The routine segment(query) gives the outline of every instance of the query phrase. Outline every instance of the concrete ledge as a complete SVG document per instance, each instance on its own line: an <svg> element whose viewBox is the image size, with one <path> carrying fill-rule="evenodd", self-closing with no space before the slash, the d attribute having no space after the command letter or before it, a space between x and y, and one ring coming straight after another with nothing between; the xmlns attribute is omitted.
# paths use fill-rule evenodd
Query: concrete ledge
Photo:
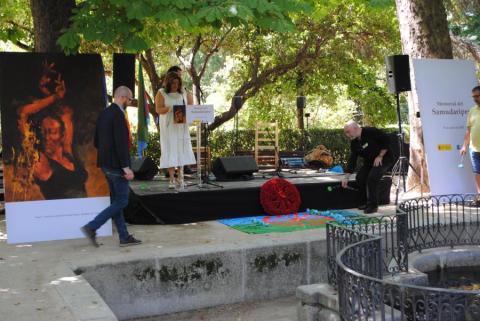
<svg viewBox="0 0 480 321"><path fill-rule="evenodd" d="M424 250L420 253L413 253L409 255L409 264L412 271L428 272L438 269L436 268L457 267L480 266L480 246L462 246L464 247L446 248L437 248Z"/></svg>
<svg viewBox="0 0 480 321"><path fill-rule="evenodd" d="M300 321L340 321L340 317L338 312L327 309L322 309L321 307L304 304L300 302L297 307L297 320Z"/></svg>
<svg viewBox="0 0 480 321"><path fill-rule="evenodd" d="M50 282L64 302L66 306L71 312L76 321L118 321L116 316L102 298L82 276L74 275L72 271L65 268L59 275L72 275L70 276L64 276Z"/></svg>
<svg viewBox="0 0 480 321"><path fill-rule="evenodd" d="M323 283L319 284L306 285L298 287L296 291L296 296L300 301L297 310L298 321L340 321L338 299L338 294L336 290L328 284Z"/></svg>
<svg viewBox="0 0 480 321"><path fill-rule="evenodd" d="M297 311L298 321L340 321L338 298L338 293L331 285L323 283L325 284L315 284L298 287L296 295L300 301L297 307ZM385 315L384 319L381 318L381 312L377 311L373 320L394 321L400 321L402 320L400 311L397 310L385 305L385 311L389 311Z"/></svg>
<svg viewBox="0 0 480 321"><path fill-rule="evenodd" d="M340 317L338 313L334 311L326 309L321 309L318 315L318 320L321 321L340 321Z"/></svg>
<svg viewBox="0 0 480 321"><path fill-rule="evenodd" d="M172 313L246 301L273 299L294 294L299 285L326 280L326 240L299 242L284 242L280 244L267 246L239 247L235 249L211 251L202 253L171 257L156 257L125 262L104 264L93 266L80 267L76 270L93 286L119 319L127 319Z"/></svg>
<svg viewBox="0 0 480 321"><path fill-rule="evenodd" d="M301 286L297 288L296 293L297 298L304 304L313 305L319 305L323 307L327 308L331 310L338 311L339 310L338 301L338 293L333 287L326 283L320 284L314 284Z"/></svg>
<svg viewBox="0 0 480 321"><path fill-rule="evenodd" d="M399 273L393 276L387 276L383 279L390 281L401 284L405 284L423 286L427 286L428 284L428 277L425 273L418 271L412 269L409 273Z"/></svg>

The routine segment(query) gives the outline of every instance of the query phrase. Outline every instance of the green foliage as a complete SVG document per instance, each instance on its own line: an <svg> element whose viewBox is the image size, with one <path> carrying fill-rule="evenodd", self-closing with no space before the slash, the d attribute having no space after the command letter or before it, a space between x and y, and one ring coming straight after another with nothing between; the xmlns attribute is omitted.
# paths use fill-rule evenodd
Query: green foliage
<svg viewBox="0 0 480 321"><path fill-rule="evenodd" d="M236 1L212 0L203 1L189 0L138 0L134 1L126 0L89 0L80 3L72 18L72 26L59 38L59 43L67 52L77 50L82 38L88 41L98 40L108 44L115 44L131 52L140 52L152 46L159 40L159 36L179 36L184 32L197 33L213 28L218 29L226 25L235 27L247 24L253 24L259 27L280 32L293 31L293 24L288 14L302 11L307 8L306 4L299 0L283 0L279 1L257 0Z"/></svg>
<svg viewBox="0 0 480 321"><path fill-rule="evenodd" d="M221 69L225 67L226 56L222 54L211 56L209 63L206 65L205 72L201 80L201 88L203 92L203 96L206 97L211 94L218 92L218 88L212 86L213 83L223 85L221 84L225 81L224 77L229 75L223 75L217 74ZM204 63L206 56L204 52L199 52L198 57L195 61L196 70L201 70L201 67ZM190 83L188 88L192 88Z"/></svg>
<svg viewBox="0 0 480 321"><path fill-rule="evenodd" d="M473 42L478 45L480 45L480 2L461 0L460 1L446 0L446 7L449 13L449 23L452 33Z"/></svg>
<svg viewBox="0 0 480 321"><path fill-rule="evenodd" d="M370 5L371 6L375 8L391 8L395 6L395 0L370 0L368 1Z"/></svg>
<svg viewBox="0 0 480 321"><path fill-rule="evenodd" d="M67 52L106 52L121 49L136 52L152 47L155 61L163 69L176 62L175 52L180 48L192 48L197 34L202 34L205 47L201 48L194 63L198 70L208 54L206 50L214 45L226 30L233 28L231 34L211 58L201 82L206 95L217 92L228 86L227 95L252 79L254 58L258 54L261 58L258 75L272 67L294 61L298 50L307 40L317 38L306 49L310 54L281 76L266 75L267 81L254 93L241 113L241 125L251 129L257 120L277 120L282 128L294 127L296 122L295 97L299 95L307 95L309 113L320 115L328 111L340 117L312 118L311 126L336 127L347 118L362 114L364 123L379 125L390 123L395 119L392 97L386 92L383 77L383 56L399 51L399 41L393 0L327 0L323 1L303 0L196 1L152 0L131 1L123 0L91 0L79 2L72 18L72 25L59 40ZM24 16L27 21L31 20L28 1L22 0L0 0L10 5L6 12L10 16ZM222 75L219 71L228 59L235 61L235 66ZM353 101L354 109L348 104L338 104L346 99ZM315 51L315 41L321 50ZM17 37L25 39L25 33Z"/></svg>
<svg viewBox="0 0 480 321"><path fill-rule="evenodd" d="M280 128L294 128L296 123L296 111L295 92L285 93L276 93L276 89L275 86L267 86L255 96L249 101L247 106L240 112L240 126L243 128L255 128L255 124L259 121L266 122L277 122Z"/></svg>
<svg viewBox="0 0 480 321"><path fill-rule="evenodd" d="M319 129L315 128L304 132L293 129L289 129L280 131L279 143L281 152L286 151L295 151L310 150L320 144L325 145L331 152L334 159L334 164L346 165L350 151L350 141L345 137L343 129ZM249 152L253 153L255 145L255 130L238 130L236 142L236 134L234 130L227 131L219 129L212 132L209 136L209 145L211 150L212 158L234 155L236 143L236 150L240 152ZM160 152L159 137L157 133L150 133L146 155L151 157L158 166L160 157ZM396 129L386 129L387 132L394 132ZM131 150L136 150L136 146ZM135 144L137 139L134 139Z"/></svg>
<svg viewBox="0 0 480 321"><path fill-rule="evenodd" d="M0 0L0 41L9 42L24 47L21 49L33 48L33 29L29 1L25 0Z"/></svg>
<svg viewBox="0 0 480 321"><path fill-rule="evenodd" d="M148 145L146 149L144 151L144 155L147 156L151 157L152 159L158 167L160 163L160 138L158 133L149 132L147 139L147 143ZM133 133L132 131L133 141L133 145L130 151L132 156L136 156L137 154L137 134L135 130Z"/></svg>
<svg viewBox="0 0 480 321"><path fill-rule="evenodd" d="M384 63L384 56L400 51L399 33L395 17L395 8L385 4L368 5L363 1L333 1L316 2L314 14L299 16L296 21L296 31L286 34L279 34L271 32L259 32L253 28L237 34L244 45L236 54L232 53L238 62L232 73L231 88L237 88L249 81L255 81L254 75L270 77L267 83L251 96L246 108L241 111L244 126L251 128L257 120L278 120L282 128L294 126L296 121L295 100L296 95L305 95L307 99L307 107L312 113L321 108L329 109L334 114L338 109L338 102L341 97L347 97L355 105L349 118L362 114L361 121L366 124L380 126L394 122L396 120L393 96L386 91ZM273 66L284 66L289 64L297 64L298 49L307 42L313 43L306 48L307 52L296 67L279 76L273 71L269 74ZM259 68L255 69L254 62L257 56L261 61ZM338 123L332 126L342 125Z"/></svg>

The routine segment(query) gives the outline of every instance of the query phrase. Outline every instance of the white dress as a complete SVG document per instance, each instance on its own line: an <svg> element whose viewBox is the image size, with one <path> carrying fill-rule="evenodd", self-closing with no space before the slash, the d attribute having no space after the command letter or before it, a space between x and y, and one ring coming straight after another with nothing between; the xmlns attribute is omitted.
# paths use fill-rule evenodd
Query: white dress
<svg viewBox="0 0 480 321"><path fill-rule="evenodd" d="M173 117L173 106L186 104L187 99L184 95L177 93L166 93L164 89L160 89L159 91L164 98L165 106L170 108L169 112L159 116L160 136L161 157L160 158L160 168L180 167L186 165L197 163L196 162L192 147L188 124L174 124Z"/></svg>

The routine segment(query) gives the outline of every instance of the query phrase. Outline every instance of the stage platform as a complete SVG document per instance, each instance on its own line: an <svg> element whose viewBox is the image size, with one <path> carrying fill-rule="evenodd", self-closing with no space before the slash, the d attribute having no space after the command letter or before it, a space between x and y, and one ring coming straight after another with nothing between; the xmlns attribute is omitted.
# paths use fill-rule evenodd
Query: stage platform
<svg viewBox="0 0 480 321"><path fill-rule="evenodd" d="M268 172L255 174L254 179L245 181L214 182L222 186L220 187L205 184L201 188L197 185L190 186L182 191L168 190L168 180L163 176L157 176L153 181L131 181L131 189L130 202L125 211L125 217L130 224L178 224L214 220L225 218L265 215L260 203L260 187L269 179L276 176ZM284 171L280 174L299 189L302 201L300 210L304 211L308 208L321 210L354 208L359 205L358 192L352 189L341 189L341 175L333 173L320 173L308 170L294 171ZM390 204L390 197L391 177L384 177L381 182L379 193L380 205ZM185 181L189 184L194 184L199 181L194 177L190 177ZM353 177L350 184L353 188L357 188Z"/></svg>

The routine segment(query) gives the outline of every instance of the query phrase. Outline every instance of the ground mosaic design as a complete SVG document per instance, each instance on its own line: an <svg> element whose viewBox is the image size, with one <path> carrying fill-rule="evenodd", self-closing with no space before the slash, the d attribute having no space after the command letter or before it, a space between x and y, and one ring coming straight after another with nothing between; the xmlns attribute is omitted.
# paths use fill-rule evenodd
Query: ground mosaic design
<svg viewBox="0 0 480 321"><path fill-rule="evenodd" d="M343 224L351 224L357 218L366 217L355 212L342 210L333 210L321 211L313 209L307 209L307 211L292 214L268 216L257 216L218 220L219 222L239 231L250 234L263 234L275 232L291 232L312 229L325 228L327 223L333 221Z"/></svg>

